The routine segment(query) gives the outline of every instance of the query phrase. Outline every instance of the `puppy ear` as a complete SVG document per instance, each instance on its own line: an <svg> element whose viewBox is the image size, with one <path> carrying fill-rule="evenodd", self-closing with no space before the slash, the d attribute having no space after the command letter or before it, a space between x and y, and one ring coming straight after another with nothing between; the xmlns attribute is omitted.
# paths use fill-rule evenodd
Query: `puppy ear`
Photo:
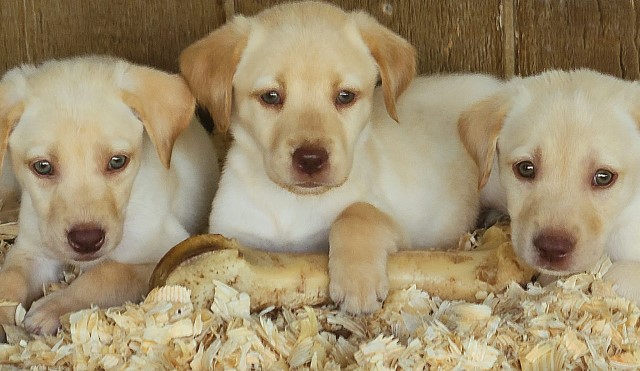
<svg viewBox="0 0 640 371"><path fill-rule="evenodd" d="M479 190L485 185L489 178L495 155L497 148L497 140L506 115L510 107L510 100L506 94L497 94L475 104L461 114L458 124L458 129L459 135L467 151L471 156L480 170L478 185Z"/></svg>
<svg viewBox="0 0 640 371"><path fill-rule="evenodd" d="M5 154L8 146L9 137L11 133L20 119L24 110L24 97L26 93L26 76L32 72L34 67L26 64L25 66L12 69L6 73L0 82L0 170L1 170Z"/></svg>
<svg viewBox="0 0 640 371"><path fill-rule="evenodd" d="M214 121L216 128L221 132L225 132L229 129L232 106L233 89L232 84L235 71L246 45L249 31L248 20L241 16L236 16L232 21L217 29L205 37L187 47L180 55L180 70L190 87L198 102L206 106Z"/></svg>
<svg viewBox="0 0 640 371"><path fill-rule="evenodd" d="M131 65L129 64L121 77L122 100L137 113L158 153L160 159L165 167L169 169L173 145L181 132L188 127L193 116L195 107L195 100L182 76L170 74L147 67Z"/></svg>
<svg viewBox="0 0 640 371"><path fill-rule="evenodd" d="M363 12L352 13L363 40L369 49L378 66L382 84L386 108L391 118L398 122L396 106L396 100L405 90L416 75L416 50L409 42L379 23L371 16Z"/></svg>

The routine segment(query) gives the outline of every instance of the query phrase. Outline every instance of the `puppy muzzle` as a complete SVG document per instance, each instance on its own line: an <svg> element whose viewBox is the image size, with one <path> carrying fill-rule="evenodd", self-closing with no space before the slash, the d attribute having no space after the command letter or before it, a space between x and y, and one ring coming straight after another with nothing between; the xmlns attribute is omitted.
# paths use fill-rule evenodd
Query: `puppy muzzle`
<svg viewBox="0 0 640 371"><path fill-rule="evenodd" d="M568 232L563 230L543 230L534 237L533 244L536 250L538 260L536 265L547 270L554 271L566 271L570 269L572 256L576 246L576 238Z"/></svg>
<svg viewBox="0 0 640 371"><path fill-rule="evenodd" d="M293 182L294 192L299 193L317 193L338 185L332 177L331 170L331 164L329 151L323 146L319 145L303 145L296 148L291 155L291 173Z"/></svg>
<svg viewBox="0 0 640 371"><path fill-rule="evenodd" d="M103 247L106 238L106 234L103 228L99 226L90 224L81 224L71 227L67 232L67 240L69 245L77 255L74 260L83 261L89 261L94 260L100 257L99 250Z"/></svg>

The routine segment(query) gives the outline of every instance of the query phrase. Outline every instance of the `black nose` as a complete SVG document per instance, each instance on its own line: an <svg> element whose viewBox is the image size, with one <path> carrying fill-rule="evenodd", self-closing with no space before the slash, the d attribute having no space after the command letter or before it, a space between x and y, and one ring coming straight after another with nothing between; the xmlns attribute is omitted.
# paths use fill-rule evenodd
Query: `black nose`
<svg viewBox="0 0 640 371"><path fill-rule="evenodd" d="M301 147L296 149L293 154L292 158L294 166L302 172L308 175L314 174L322 170L328 160L328 152L323 147Z"/></svg>
<svg viewBox="0 0 640 371"><path fill-rule="evenodd" d="M538 249L539 254L541 258L549 262L558 262L569 256L575 247L575 238L567 232L563 231L549 231L547 232L543 232L537 235L533 241L534 246Z"/></svg>
<svg viewBox="0 0 640 371"><path fill-rule="evenodd" d="M79 225L81 226L76 226L67 232L67 238L70 246L77 252L83 254L89 254L98 251L104 243L105 233L102 229L93 226Z"/></svg>

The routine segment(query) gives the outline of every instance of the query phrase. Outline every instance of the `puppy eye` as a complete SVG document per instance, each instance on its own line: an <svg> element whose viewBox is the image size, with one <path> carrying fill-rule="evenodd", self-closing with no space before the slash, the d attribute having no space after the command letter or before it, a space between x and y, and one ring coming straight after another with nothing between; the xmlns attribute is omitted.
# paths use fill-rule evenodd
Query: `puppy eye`
<svg viewBox="0 0 640 371"><path fill-rule="evenodd" d="M353 102L355 98L356 94L352 92L347 90L342 90L337 94L336 98L336 102L334 102L338 105L347 105Z"/></svg>
<svg viewBox="0 0 640 371"><path fill-rule="evenodd" d="M618 175L608 170L602 169L598 169L595 173L592 179L592 186L596 187L605 188L611 186L615 181Z"/></svg>
<svg viewBox="0 0 640 371"><path fill-rule="evenodd" d="M527 179L533 179L535 176L535 169L534 164L530 161L522 161L513 165L514 171L516 175L520 178Z"/></svg>
<svg viewBox="0 0 640 371"><path fill-rule="evenodd" d="M279 92L274 90L270 90L260 95L261 100L266 104L269 105L281 105L283 102L282 98Z"/></svg>
<svg viewBox="0 0 640 371"><path fill-rule="evenodd" d="M32 165L32 168L38 176L52 176L54 173L54 168L50 161L46 160L37 160L39 161L35 161Z"/></svg>
<svg viewBox="0 0 640 371"><path fill-rule="evenodd" d="M108 164L108 171L113 171L122 169L127 165L128 161L128 157L124 155L116 155L112 157L111 158Z"/></svg>

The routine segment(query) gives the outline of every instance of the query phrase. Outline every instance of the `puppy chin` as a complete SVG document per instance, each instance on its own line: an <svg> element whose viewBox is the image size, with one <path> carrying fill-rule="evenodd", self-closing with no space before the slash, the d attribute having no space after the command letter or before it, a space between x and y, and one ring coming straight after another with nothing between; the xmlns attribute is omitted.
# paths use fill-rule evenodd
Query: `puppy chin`
<svg viewBox="0 0 640 371"><path fill-rule="evenodd" d="M73 258L69 260L69 263L77 266L82 269L86 269L96 265L101 262L105 260L105 254L92 254L90 255L78 255Z"/></svg>
<svg viewBox="0 0 640 371"><path fill-rule="evenodd" d="M67 245L65 253L66 255L65 263L71 264L79 267L83 269L92 267L106 260L110 253L116 246L103 246L98 250L92 253L81 254L73 250L71 246Z"/></svg>
<svg viewBox="0 0 640 371"><path fill-rule="evenodd" d="M272 182L292 193L299 195L317 195L325 193L335 188L342 186L346 181L348 177L337 177L327 171L318 174L308 175L289 169L286 172L286 176L281 176L274 172L269 172L267 173Z"/></svg>
<svg viewBox="0 0 640 371"><path fill-rule="evenodd" d="M543 266L531 265L535 267L538 272L551 276L559 276L557 277L573 274L578 272L579 271L569 270L565 270L549 269L543 267Z"/></svg>
<svg viewBox="0 0 640 371"><path fill-rule="evenodd" d="M296 183L290 184L284 186L289 192L300 195L317 195L322 194L340 185L329 185L321 183L313 182L304 182L300 183Z"/></svg>
<svg viewBox="0 0 640 371"><path fill-rule="evenodd" d="M538 257L534 261L529 264L535 268L540 272L548 275L557 276L562 276L585 272L593 268L596 264L598 260L590 261L579 261L576 256L573 254L557 262L550 262Z"/></svg>
<svg viewBox="0 0 640 371"><path fill-rule="evenodd" d="M547 260L539 256L537 256L530 264L535 267L540 271L552 275L560 275L569 274L575 272L571 261L572 259L571 255L566 257L552 261Z"/></svg>

